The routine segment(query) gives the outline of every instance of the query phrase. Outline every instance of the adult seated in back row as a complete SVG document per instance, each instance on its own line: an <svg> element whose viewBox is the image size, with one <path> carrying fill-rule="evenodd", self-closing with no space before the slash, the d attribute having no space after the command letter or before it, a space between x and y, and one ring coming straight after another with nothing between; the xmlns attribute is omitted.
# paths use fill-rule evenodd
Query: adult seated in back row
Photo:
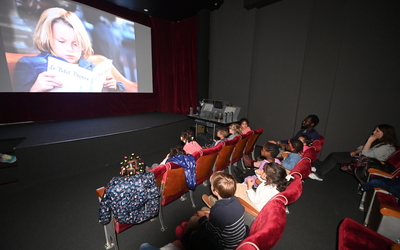
<svg viewBox="0 0 400 250"><path fill-rule="evenodd" d="M319 134L315 128L318 124L319 123L319 119L317 115L309 115L302 121L301 125L301 129L297 132L297 134L290 139L297 139L301 136L306 135L310 137L313 141L319 139ZM269 142L275 143L279 145L283 148L285 148L288 143L288 140L283 140L281 141L271 141Z"/></svg>
<svg viewBox="0 0 400 250"><path fill-rule="evenodd" d="M335 167L338 164L343 163L350 164L356 160L355 156L360 155L366 156L370 158L374 158L380 161L385 161L387 157L395 151L398 145L394 128L392 126L385 124L381 124L376 127L373 132L369 137L364 145L359 147L353 152L333 152L328 155L324 161L317 160L312 164L314 173L309 174L309 178L320 181L324 180L323 179L325 174Z"/></svg>

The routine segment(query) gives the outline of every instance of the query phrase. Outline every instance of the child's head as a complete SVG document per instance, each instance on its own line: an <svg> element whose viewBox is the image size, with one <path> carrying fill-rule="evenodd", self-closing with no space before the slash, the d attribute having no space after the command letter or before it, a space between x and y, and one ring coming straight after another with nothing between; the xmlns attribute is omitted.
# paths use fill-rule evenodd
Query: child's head
<svg viewBox="0 0 400 250"><path fill-rule="evenodd" d="M120 174L123 176L129 176L127 177L134 175L138 173L144 173L145 169L145 163L141 160L140 156L135 156L133 152L130 157L125 156L123 161L119 164L121 165L120 170L121 168Z"/></svg>
<svg viewBox="0 0 400 250"><path fill-rule="evenodd" d="M240 128L241 128L239 124L235 123L232 123L229 127L229 133L232 134L240 134Z"/></svg>
<svg viewBox="0 0 400 250"><path fill-rule="evenodd" d="M284 167L277 163L273 162L264 165L264 176L262 175L261 177L266 180L265 185L276 185L277 190L280 192L284 191L287 187L290 184L291 180L289 181L286 179L287 173Z"/></svg>
<svg viewBox="0 0 400 250"><path fill-rule="evenodd" d="M261 151L261 155L265 157L271 156L269 157L275 158L277 157L280 151L278 145L273 143L267 142L267 143L263 145L263 147Z"/></svg>
<svg viewBox="0 0 400 250"><path fill-rule="evenodd" d="M93 52L90 39L83 24L77 15L72 12L59 8L49 8L44 11L40 17L33 35L34 43L38 50L42 52L48 52L55 56L60 57L71 63L76 63L82 57L86 59L93 54Z"/></svg>
<svg viewBox="0 0 400 250"><path fill-rule="evenodd" d="M303 135L297 138L302 142L304 146L310 146L312 143L312 139L311 137L306 135Z"/></svg>
<svg viewBox="0 0 400 250"><path fill-rule="evenodd" d="M224 139L228 137L229 133L229 131L227 127L222 126L223 127L219 127L217 130L217 137L221 138L219 139Z"/></svg>
<svg viewBox="0 0 400 250"><path fill-rule="evenodd" d="M249 122L248 119L244 118L243 118L239 120L239 125L240 123L241 129L242 131L248 127L249 126Z"/></svg>
<svg viewBox="0 0 400 250"><path fill-rule="evenodd" d="M228 198L234 196L234 195L236 191L236 180L233 175L230 174L222 171L217 171L219 172L216 172L210 177L211 189L214 192L212 193L217 192L221 198Z"/></svg>
<svg viewBox="0 0 400 250"><path fill-rule="evenodd" d="M302 151L303 149L303 144L300 140L296 139L290 139L288 142L288 144L290 148L290 152L294 153L298 153Z"/></svg>
<svg viewBox="0 0 400 250"><path fill-rule="evenodd" d="M194 140L194 134L192 130L187 130L181 133L181 135L180 140L185 143L186 143L190 142Z"/></svg>
<svg viewBox="0 0 400 250"><path fill-rule="evenodd" d="M176 146L171 148L170 147L169 157L173 157L173 156L182 154L185 155L186 153L183 149L183 147L181 146Z"/></svg>

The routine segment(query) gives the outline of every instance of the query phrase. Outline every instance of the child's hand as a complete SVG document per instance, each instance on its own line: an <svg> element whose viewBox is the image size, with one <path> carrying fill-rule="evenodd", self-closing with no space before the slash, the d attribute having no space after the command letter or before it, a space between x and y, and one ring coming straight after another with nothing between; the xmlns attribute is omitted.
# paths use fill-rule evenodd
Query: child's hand
<svg viewBox="0 0 400 250"><path fill-rule="evenodd" d="M112 89L116 89L117 88L116 79L111 75L109 76L107 76L106 80L103 85L103 87Z"/></svg>
<svg viewBox="0 0 400 250"><path fill-rule="evenodd" d="M285 151L283 152L281 153L283 154L281 154L283 158L286 158L289 154L291 152Z"/></svg>
<svg viewBox="0 0 400 250"><path fill-rule="evenodd" d="M199 210L197 213L198 216L200 217L207 216L205 217L209 218L210 211L207 211Z"/></svg>
<svg viewBox="0 0 400 250"><path fill-rule="evenodd" d="M30 92L43 92L51 90L56 87L62 88L62 83L56 79L56 75L52 73L46 71L39 74L35 82L32 86L30 90Z"/></svg>
<svg viewBox="0 0 400 250"><path fill-rule="evenodd" d="M247 181L247 187L248 189L252 189L253 186L255 182L255 181L252 177L250 180L250 177Z"/></svg>

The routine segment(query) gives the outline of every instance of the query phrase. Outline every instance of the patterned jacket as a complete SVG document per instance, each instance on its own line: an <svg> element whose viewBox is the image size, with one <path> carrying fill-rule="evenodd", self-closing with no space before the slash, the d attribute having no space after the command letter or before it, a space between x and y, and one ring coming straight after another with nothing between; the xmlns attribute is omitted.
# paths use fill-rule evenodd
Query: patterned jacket
<svg viewBox="0 0 400 250"><path fill-rule="evenodd" d="M102 224L106 224L110 222L111 212L113 213L114 217L118 222L126 224L136 224L157 216L159 207L159 193L155 179L154 174L150 172L145 174L140 173L129 177L114 177L109 183L106 188L104 195L101 199L99 213L99 222Z"/></svg>

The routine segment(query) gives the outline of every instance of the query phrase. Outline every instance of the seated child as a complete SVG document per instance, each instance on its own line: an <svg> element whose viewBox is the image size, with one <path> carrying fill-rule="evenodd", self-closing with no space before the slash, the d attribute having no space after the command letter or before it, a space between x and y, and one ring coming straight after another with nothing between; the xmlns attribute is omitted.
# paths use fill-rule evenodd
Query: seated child
<svg viewBox="0 0 400 250"><path fill-rule="evenodd" d="M229 134L228 140L231 140L237 136L241 134L241 132L240 125L236 123L232 123L229 127L229 131L230 135Z"/></svg>
<svg viewBox="0 0 400 250"><path fill-rule="evenodd" d="M202 249L233 249L245 238L247 231L244 221L244 208L239 201L234 195L236 190L236 183L235 179L231 174L221 171L215 173L210 177L211 189L212 192L218 199L210 209L205 207L198 211L196 215L192 216L188 223L184 226L180 225L176 229L177 238L181 238L183 234L182 243L185 245L186 249L195 249L191 247L197 244L203 245ZM217 247L205 246L204 241L204 235L219 246ZM203 234L202 238L198 238L199 234L193 232L196 228Z"/></svg>
<svg viewBox="0 0 400 250"><path fill-rule="evenodd" d="M202 148L194 139L194 135L193 131L189 130L187 130L183 132L182 131L180 139L184 144L183 150L187 153L185 154L192 154L197 151L201 150Z"/></svg>
<svg viewBox="0 0 400 250"><path fill-rule="evenodd" d="M279 148L276 144L267 142L269 143L264 144L262 149L261 152L261 156L264 159L259 161L255 161L251 160L248 156L243 156L244 158L245 166L254 167L246 170L240 170L238 171L235 167L235 172L236 176L240 183L241 182L247 182L247 179L253 179L253 180L257 179L254 168L258 168L263 169L263 167L266 163L275 162L279 164L281 164L280 160L276 158L279 153Z"/></svg>
<svg viewBox="0 0 400 250"><path fill-rule="evenodd" d="M300 161L302 152L303 152L303 144L300 140L296 139L290 139L286 147L289 151L286 151L281 154L284 158L282 162L282 166L286 168L288 170L292 170L296 164Z"/></svg>
<svg viewBox="0 0 400 250"><path fill-rule="evenodd" d="M251 131L251 128L249 127L249 123L248 119L244 118L243 118L241 119L240 119L238 123L241 127L241 134L245 134L250 131Z"/></svg>
<svg viewBox="0 0 400 250"><path fill-rule="evenodd" d="M155 168L162 164L165 164L171 162L176 164L184 168L185 175L187 184L190 189L194 189L196 186L196 177L195 173L196 161L194 157L190 154L186 154L186 153L181 146L176 146L171 148L170 147L170 152L166 157L160 164L154 163L151 168L146 167L146 171L149 172Z"/></svg>
<svg viewBox="0 0 400 250"><path fill-rule="evenodd" d="M117 222L125 224L137 224L157 216L159 211L159 192L154 174L144 172L145 164L140 157L133 154L129 157L125 156L124 159L120 164L120 176L116 176L111 179L107 185L103 196L100 203L99 214L99 222L102 224L108 224L111 220L111 212Z"/></svg>
<svg viewBox="0 0 400 250"><path fill-rule="evenodd" d="M173 157L177 155L186 155L186 152L184 151L182 146L175 146L170 148L170 151L163 160L162 162L158 163L154 163L151 168L147 167L146 166L146 170L147 172L157 167L158 166L166 163L168 159Z"/></svg>
<svg viewBox="0 0 400 250"><path fill-rule="evenodd" d="M300 140L303 144L303 149L302 153L304 153L311 145L312 147L312 139L311 137L306 135L303 135L299 137L298 140Z"/></svg>
<svg viewBox="0 0 400 250"><path fill-rule="evenodd" d="M275 162L272 162L264 164L263 169L257 169L256 174L261 178L263 182L258 186L256 190L253 189L253 185L255 184L255 179L248 179L246 184L242 183L237 184L235 196L240 197L259 211L261 211L267 202L274 196L280 192L284 191L291 182L290 175L287 175L286 171L284 167Z"/></svg>
<svg viewBox="0 0 400 250"><path fill-rule="evenodd" d="M219 143L223 141L225 141L229 139L227 138L229 134L228 128L224 127L219 127L217 130L217 138L218 136L219 140L214 140L214 142L212 144L204 146L206 147L204 148L210 148L215 146Z"/></svg>

